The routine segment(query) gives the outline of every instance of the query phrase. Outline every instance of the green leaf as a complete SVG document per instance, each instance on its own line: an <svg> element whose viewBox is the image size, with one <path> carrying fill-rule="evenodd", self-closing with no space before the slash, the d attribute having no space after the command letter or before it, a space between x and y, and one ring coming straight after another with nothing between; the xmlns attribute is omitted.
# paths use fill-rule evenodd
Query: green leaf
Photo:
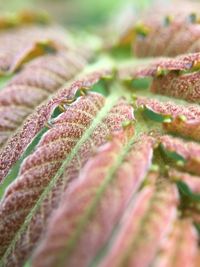
<svg viewBox="0 0 200 267"><path fill-rule="evenodd" d="M185 197L186 197L195 202L200 202L200 194L197 194L193 193L187 185L187 184L182 181L178 181L177 184L180 194L184 196Z"/></svg>
<svg viewBox="0 0 200 267"><path fill-rule="evenodd" d="M171 116L169 115L165 115L155 112L151 109L146 106L144 106L143 109L143 115L147 118L156 122L162 123L165 122L170 122L171 120Z"/></svg>

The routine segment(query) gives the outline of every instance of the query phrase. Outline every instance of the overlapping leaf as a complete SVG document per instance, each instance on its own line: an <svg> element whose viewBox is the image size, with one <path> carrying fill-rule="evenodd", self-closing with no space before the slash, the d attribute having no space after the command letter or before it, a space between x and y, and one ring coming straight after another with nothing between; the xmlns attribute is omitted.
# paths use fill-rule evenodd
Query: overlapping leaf
<svg viewBox="0 0 200 267"><path fill-rule="evenodd" d="M31 59L47 52L53 51L57 48L62 47L68 48L73 46L72 45L70 37L65 33L63 29L56 26L36 26L32 25L28 26L21 27L17 29L12 29L5 31L0 32L0 71L1 75L9 73L14 71L20 67L23 63Z"/></svg>
<svg viewBox="0 0 200 267"><path fill-rule="evenodd" d="M146 137L142 137L140 141L130 148L130 144L124 144L127 140L124 141L125 137L120 135L111 142L100 149L99 153L92 159L87 164L81 173L77 182L65 196L60 207L57 211L49 227L46 239L39 249L39 256L36 256L33 266L55 266L57 263L60 266L88 266L89 262L94 258L98 251L109 237L114 226L117 222L122 214L125 207L141 184L150 165L152 156L152 151L153 139ZM47 256L53 251L52 257ZM128 148L123 147L128 145Z"/></svg>
<svg viewBox="0 0 200 267"><path fill-rule="evenodd" d="M102 144L111 133L122 129L122 122L133 119L133 112L131 107L126 104L123 100L118 101L115 106L116 97L112 97L109 108L112 108L108 114L109 109L105 110L105 114L102 116L103 121L97 121L95 127L93 121L95 117L105 104L105 109L109 103L105 102L104 97L98 94L92 93L87 96L81 97L68 107L67 111L60 115L54 122L54 127L45 134L37 147L36 151L25 160L18 177L7 190L0 206L1 255L5 254L3 262L8 266L19 265L25 259L40 237L46 222L53 208L57 206L63 192L66 188L69 182L75 179L84 163L94 152L95 148ZM27 215L29 215L30 223L25 232L20 229L24 224ZM53 186L48 193L46 191L51 180L56 174L58 181L54 181ZM34 214L33 209L44 200L45 201L38 213ZM88 127L90 132L85 136ZM22 207L16 210L15 205ZM20 234L15 241L17 232ZM66 166L61 165L64 160Z"/></svg>
<svg viewBox="0 0 200 267"><path fill-rule="evenodd" d="M191 191L192 192L198 194L200 193L200 177L198 176L192 175L188 173L182 172L175 169L171 169L169 172L169 176L172 180L177 182L178 181L184 182L188 186Z"/></svg>
<svg viewBox="0 0 200 267"><path fill-rule="evenodd" d="M181 135L181 136L193 139L197 141L200 141L200 121L198 117L198 119L190 120L185 119L180 117L181 118L177 118L170 123L166 123L165 126L165 127L168 132Z"/></svg>
<svg viewBox="0 0 200 267"><path fill-rule="evenodd" d="M190 220L179 220L175 222L175 223L170 233L168 238L163 242L161 251L159 253L153 265L155 267L165 267L174 266L179 267L186 266L191 267L195 266L197 260L198 252L197 246L198 238L197 233L195 229Z"/></svg>
<svg viewBox="0 0 200 267"><path fill-rule="evenodd" d="M194 104L182 103L177 104L170 101L160 101L156 99L146 98L142 97L138 97L135 103L139 106L146 106L149 110L154 112L158 115L163 116L163 127L167 132L180 135L181 136L193 139L199 142L200 136L199 105Z"/></svg>
<svg viewBox="0 0 200 267"><path fill-rule="evenodd" d="M136 56L141 57L166 56L175 56L179 54L199 52L200 48L199 43L200 33L200 29L198 21L198 15L194 13L197 11L195 9L193 13L175 15L173 18L173 15L176 11L169 15L164 17L161 21L157 22L153 19L146 24L145 23L141 25L136 39L134 43L134 52ZM137 26L136 31L137 33Z"/></svg>
<svg viewBox="0 0 200 267"><path fill-rule="evenodd" d="M150 3L152 4L145 11L138 9L136 13L134 7L123 10L119 20L115 21L114 27L118 26L117 30L118 36L116 45L120 46L120 47L134 44L135 51L140 57L149 56L154 56L163 55L169 51L166 51L166 46L170 43L170 38L175 39L176 35L175 34L182 30L181 34L176 38L178 39L184 35L186 43L185 49L190 42L189 33L188 33L191 29L191 34L195 35L192 27L189 23L198 24L198 19L199 19L197 11L199 8L199 3L195 1L176 0L176 8L174 8L174 2L169 1L165 2L157 0ZM182 47L174 47L173 44L169 52L173 51L177 48L177 54L184 50ZM148 6L148 2L137 3L138 6L146 4Z"/></svg>
<svg viewBox="0 0 200 267"><path fill-rule="evenodd" d="M175 138L170 136L161 136L160 140L165 149L169 151L178 153L179 155L183 157L185 161L184 165L183 165L179 167L186 170L197 175L200 175L200 145L194 142L189 142L184 140L184 141L179 138Z"/></svg>
<svg viewBox="0 0 200 267"><path fill-rule="evenodd" d="M177 118L182 118L189 121L198 120L198 119L200 115L200 109L199 105L194 104L190 104L184 103L186 104L180 103L182 104L175 103L171 101L164 101L156 99L156 95L154 99L150 97L143 97L139 96L136 100L136 103L138 107L143 106L147 107L150 110L156 113L166 117Z"/></svg>
<svg viewBox="0 0 200 267"><path fill-rule="evenodd" d="M31 67L32 63L31 61L30 65L12 79L6 87L0 92L1 116L1 134L0 145L2 146L7 140L12 133L21 125L24 120L34 109L38 105L47 98L49 94L55 91L68 79L77 71L75 68L70 71L69 64L72 63L68 60L67 51L62 53L50 56L45 56L41 58L39 63L41 67L37 67L35 63ZM51 63L53 59L55 69L57 64L57 72L51 70ZM43 59L43 65L40 63Z"/></svg>
<svg viewBox="0 0 200 267"><path fill-rule="evenodd" d="M53 109L60 104L65 103L71 102L74 98L75 94L82 88L90 88L96 83L103 77L107 75L111 74L111 72L106 70L101 71L93 72L87 75L82 79L75 81L70 85L60 89L55 95L52 99L48 100L43 104L37 107L35 111L32 109L33 114L28 117L26 121L23 122L22 128L12 136L4 146L0 155L0 182L8 172L10 167L13 165L20 156L36 134L44 127L46 122L50 119ZM48 65L49 68L56 68L56 60L53 65L49 64ZM77 65L80 66L81 62ZM59 70L60 73L60 67Z"/></svg>
<svg viewBox="0 0 200 267"><path fill-rule="evenodd" d="M200 100L199 95L199 71L196 72L183 74L180 74L173 72L165 76L154 78L151 88L152 91L156 93L171 96L177 98L185 99L186 100L191 102L195 102L199 103Z"/></svg>
<svg viewBox="0 0 200 267"><path fill-rule="evenodd" d="M143 65L135 67L136 66L131 66L125 67L120 70L120 77L125 80L142 78L152 76L153 80L151 84L151 91L156 93L186 100L190 102L199 102L199 71L195 71L195 69L198 69L199 59L199 53L195 53L184 56L179 56L176 58L168 59L170 58L163 58L157 59Z"/></svg>
<svg viewBox="0 0 200 267"><path fill-rule="evenodd" d="M45 53L48 54L27 64L23 70L16 75L0 93L0 113L1 117L0 126L0 149L4 145L3 155L9 144L5 142L14 134L16 130L20 128L28 115L32 113L37 106L49 96L49 94L54 92L69 79L75 75L85 64L85 60L81 54L77 60L77 52L71 50L71 42L65 32L60 27L46 26L28 26L1 32L0 37L1 42L0 51L2 66L2 71L11 72L18 68L28 60ZM32 13L24 13L24 20L32 21ZM1 162L1 173L4 169L5 163ZM17 157L16 152L14 149L11 157ZM6 158L2 155L8 167L10 166ZM15 146L20 150L19 144ZM30 143L26 142L25 146ZM0 179L1 181L4 175Z"/></svg>
<svg viewBox="0 0 200 267"><path fill-rule="evenodd" d="M199 27L197 15L186 10L177 8L173 13L181 16L166 17L167 9L154 17L148 17L144 25L138 24L132 34L138 37L135 46L137 56L163 56L155 59L136 59L129 65L110 60L99 61L88 68L74 80L74 76L87 65L88 53L83 47L77 47L71 40L68 34L57 26L33 25L36 18L30 13L24 14L12 29L8 29L7 20L0 22L0 29L6 28L0 32L0 74L12 73L13 77L0 92L0 179L3 183L1 193L5 192L0 203L0 267L20 267L28 260L32 260L31 264L36 267L67 266L91 266L177 267L185 265L193 267L199 264L199 233L195 230L194 225L199 229L200 221L200 179L200 123L199 92ZM197 52L170 58L162 57L176 55L188 51ZM141 82L143 78L148 81L147 87ZM103 53L99 50L98 56L103 57ZM97 57L92 51L94 62Z"/></svg>
<svg viewBox="0 0 200 267"><path fill-rule="evenodd" d="M158 187L151 186L144 189L139 193L130 209L125 215L121 223L120 228L113 240L113 244L102 262L99 266L105 267L114 266L118 267L121 266L131 266L140 267L149 266L156 254L162 241L165 237L175 219L176 213L176 207L178 203L176 188L172 185L163 183L164 185L162 183Z"/></svg>
<svg viewBox="0 0 200 267"><path fill-rule="evenodd" d="M138 61L138 64L134 64L123 67L120 68L119 73L120 78L125 80L128 79L141 78L150 76L154 77L157 76L161 76L167 74L168 72L179 71L191 71L196 68L198 68L198 66L200 59L200 53L190 53L192 54L187 54L178 56L173 58L169 58L165 57L146 60L142 65L142 61Z"/></svg>

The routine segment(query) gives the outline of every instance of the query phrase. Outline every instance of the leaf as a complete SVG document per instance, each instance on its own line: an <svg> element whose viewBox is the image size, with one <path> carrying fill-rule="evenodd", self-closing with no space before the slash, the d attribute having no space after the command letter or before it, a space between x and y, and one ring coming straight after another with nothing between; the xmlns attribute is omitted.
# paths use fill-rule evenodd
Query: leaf
<svg viewBox="0 0 200 267"><path fill-rule="evenodd" d="M146 136L142 137L140 141L135 143L131 148L131 141L127 141L123 135L117 137L100 149L98 154L89 161L81 172L78 180L71 189L65 196L52 221L49 226L49 231L45 240L38 250L39 255L36 255L32 266L54 266L57 264L60 266L88 266L89 263L108 238L111 233L113 227L117 222L122 214L127 204L142 182L150 166L152 157L152 139ZM54 251L52 257L48 256L50 251Z"/></svg>
<svg viewBox="0 0 200 267"><path fill-rule="evenodd" d="M145 117L153 121L160 123L170 120L171 122L171 116L167 115L160 114L155 112L150 108L149 108L146 106L145 105L142 109L142 112Z"/></svg>
<svg viewBox="0 0 200 267"><path fill-rule="evenodd" d="M138 60L134 60L132 64L127 64L124 66L119 67L119 75L120 79L124 80L131 79L135 79L149 77L165 76L167 74L172 72L173 73L176 71L192 71L197 68L198 69L200 58L200 54L198 51L197 53L185 54L187 55L182 55L172 58L166 58L164 57L152 59Z"/></svg>
<svg viewBox="0 0 200 267"><path fill-rule="evenodd" d="M0 205L0 232L2 263L13 266L16 260L20 266L30 253L41 236L42 232L45 228L46 223L53 209L57 207L61 197L70 182L77 178L78 174L82 167L89 157L93 155L96 147L105 142L112 132L121 131L122 127L122 121L133 118L132 108L126 104L123 100L117 102L118 97L111 95L109 100L105 101L104 97L96 93L91 93L81 97L68 107L66 111L55 119L53 123L54 126L44 135L39 143L35 152L25 159L20 171L19 176L8 188ZM15 205L10 205L14 201L20 209L15 210ZM30 241L27 245L27 237ZM27 192L24 196L22 192ZM15 222L13 225L13 218Z"/></svg>
<svg viewBox="0 0 200 267"><path fill-rule="evenodd" d="M9 184L11 184L12 180L13 182L17 176L19 172L20 167L23 161L29 154L33 152L36 146L40 140L43 135L48 129L47 127L44 127L34 138L30 144L27 147L24 153L23 153L19 159L14 165L7 176L6 177L1 185L0 190L0 200L4 194L5 191Z"/></svg>
<svg viewBox="0 0 200 267"><path fill-rule="evenodd" d="M104 75L108 74L108 71L102 71L97 72L93 72L85 76L83 79L75 81L67 87L59 90L57 94L51 99L37 108L35 112L25 121L23 126L8 142L5 146L0 156L1 167L0 176L0 181L4 178L8 171L10 167L19 157L29 143L36 134L43 128L45 124L50 118L52 112L54 108L60 104L65 103L71 103L72 99L74 100L75 95L83 88L89 88L93 85L97 83Z"/></svg>
<svg viewBox="0 0 200 267"><path fill-rule="evenodd" d="M175 219L177 202L177 193L174 186L162 181L158 188L153 186L148 186L141 191L133 202L129 209L123 217L118 231L115 235L110 246L110 248L102 261L98 266L104 267L111 266L122 267L129 266L140 267L149 266L156 254L162 241L165 237Z"/></svg>
<svg viewBox="0 0 200 267"><path fill-rule="evenodd" d="M156 77L153 80L151 87L152 92L164 95L170 96L181 99L184 99L191 102L197 102L197 104L200 100L199 95L198 89L199 91L199 73L198 71L196 72L183 74L179 74L174 72L172 72L164 76Z"/></svg>
<svg viewBox="0 0 200 267"><path fill-rule="evenodd" d="M163 117L164 118L160 118L160 122L167 122L165 119L176 118L181 117L186 118L189 120L198 119L200 115L200 109L199 105L195 104L190 104L184 103L178 104L180 103L175 103L169 100L165 101L158 99L156 99L156 96L153 100L151 97L146 97L138 96L136 99L136 104L138 107L143 106L151 112L155 112L155 116ZM174 120L170 120L169 123Z"/></svg>
<svg viewBox="0 0 200 267"><path fill-rule="evenodd" d="M192 200L192 201L196 201L199 202L200 200L200 194L194 194L187 185L187 184L182 181L178 181L177 183L180 193L184 195L188 198Z"/></svg>
<svg viewBox="0 0 200 267"><path fill-rule="evenodd" d="M164 127L166 130L167 131L171 133L178 134L181 136L193 139L196 141L200 141L200 121L198 117L198 119L188 120L183 117L178 117L169 123L164 123Z"/></svg>
<svg viewBox="0 0 200 267"><path fill-rule="evenodd" d="M0 33L0 74L3 75L15 71L25 63L33 58L46 53L52 52L58 49L69 48L71 44L70 38L61 28L53 26L45 26L41 27L37 26L28 26L20 28L13 30L13 29Z"/></svg>
<svg viewBox="0 0 200 267"><path fill-rule="evenodd" d="M170 152L175 152L179 154L183 159L184 157L184 164L183 164L176 166L182 169L198 175L200 174L200 147L198 143L192 142L187 141L167 135L163 135L165 136L160 137L160 141L164 148L165 149Z"/></svg>
<svg viewBox="0 0 200 267"><path fill-rule="evenodd" d="M148 113L147 117L152 118L158 117L160 122L164 121L163 122L163 127L166 131L170 133L177 134L184 137L188 137L197 141L200 141L200 130L199 114L200 108L199 110L199 105L193 104L176 104L172 102L168 101L162 101L155 99L148 98L139 96L135 99L136 105L143 108L143 112L147 114ZM154 117L150 116L150 112L152 116L154 112Z"/></svg>
<svg viewBox="0 0 200 267"><path fill-rule="evenodd" d="M199 43L199 28L198 19L195 21L190 20L190 15L195 13L197 9L193 9L194 13L190 13L186 14L180 12L178 15L173 17L173 13L177 12L173 10L168 16L163 17L163 19L157 23L152 18L152 22L146 24L144 21L143 28L148 28L147 34L142 38L139 34L134 43L134 54L138 57L168 56L175 56L180 54L196 52L200 50ZM168 18L167 23L166 22L165 18Z"/></svg>
<svg viewBox="0 0 200 267"><path fill-rule="evenodd" d="M170 169L168 174L169 174L170 179L172 179L172 181L179 182L178 185L181 190L183 189L184 193L185 193L190 197L191 195L200 194L200 177L198 176L192 175L188 173L177 171L179 170L174 169ZM186 184L188 188L186 188L184 184ZM200 200L199 196L196 198ZM189 187L189 191L188 189Z"/></svg>
<svg viewBox="0 0 200 267"><path fill-rule="evenodd" d="M142 10L134 10L143 21L132 26L127 14L125 26L132 27L129 33L120 39L119 31L116 27L99 29L95 28L93 34L77 29L72 29L72 34L53 23L47 25L45 17L29 12L12 17L0 18L0 107L0 267L40 266L107 267L149 267L198 265L199 241L199 233L194 230L200 225L199 182L200 173L199 82L200 54L199 45L199 18L197 13L191 12L194 7L197 11L199 6L178 1L177 6L168 8L156 2L152 11L143 14ZM153 55L152 58L131 58L131 47L135 46L135 39L138 55ZM194 52L184 54L189 49Z"/></svg>
<svg viewBox="0 0 200 267"><path fill-rule="evenodd" d="M180 165L184 165L186 162L185 158L182 155L178 154L176 150L172 151L165 149L165 148L162 143L159 147L160 150L162 155L168 162L169 164L172 161L179 166Z"/></svg>
<svg viewBox="0 0 200 267"><path fill-rule="evenodd" d="M186 266L191 267L195 266L195 261L197 260L198 252L197 244L198 240L197 232L196 231L190 220L185 219L183 220L177 220L169 234L168 238L163 242L162 247L155 260L153 267L161 267L174 266L179 267Z"/></svg>

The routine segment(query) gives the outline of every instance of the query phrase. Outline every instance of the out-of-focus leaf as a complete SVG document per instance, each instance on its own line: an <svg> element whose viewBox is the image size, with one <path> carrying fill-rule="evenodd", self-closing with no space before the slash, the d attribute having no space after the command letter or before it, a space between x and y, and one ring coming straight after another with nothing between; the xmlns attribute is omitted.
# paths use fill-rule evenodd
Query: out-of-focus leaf
<svg viewBox="0 0 200 267"><path fill-rule="evenodd" d="M200 157L199 158L200 152L200 147L198 143L192 142L187 141L167 135L163 135L165 136L160 137L160 142L164 148L168 155L172 155L173 153L178 154L178 158L176 158L181 160L181 165L179 161L173 163L177 163L177 167L198 175L200 174L200 161L199 163Z"/></svg>
<svg viewBox="0 0 200 267"><path fill-rule="evenodd" d="M169 229L174 221L176 216L177 194L175 186L163 183L165 185L159 185L157 189L152 186L143 189L138 195L131 208L127 211L121 223L119 231L115 235L111 245L107 252L100 265L97 266L106 267L112 266L121 267L130 266L141 267L148 266L154 258L162 241L165 237Z"/></svg>
<svg viewBox="0 0 200 267"><path fill-rule="evenodd" d="M191 267L196 266L195 263L197 259L198 253L197 242L198 244L198 238L197 233L195 229L190 220L185 219L179 220L175 222L173 227L170 231L169 236L165 239L157 256L152 266L155 267L161 267L174 266L179 267L186 266Z"/></svg>
<svg viewBox="0 0 200 267"><path fill-rule="evenodd" d="M122 214L127 204L133 195L140 186L151 163L152 153L152 141L150 137L145 136L131 148L131 141L127 140L122 136L117 137L100 149L99 153L92 159L88 163L82 171L77 182L63 200L63 202L57 212L49 228L46 239L38 250L39 255L36 255L33 266L43 266L47 264L54 266L59 263L59 266L88 266L89 262L94 258L111 233L113 227L117 222ZM55 251L50 260L48 255L50 251ZM54 226L59 224L59 228ZM134 138L130 135L129 139ZM106 207L112 207L110 210Z"/></svg>
<svg viewBox="0 0 200 267"><path fill-rule="evenodd" d="M6 191L1 203L0 208L1 217L0 224L0 231L2 263L10 265L17 261L20 266L25 261L43 232L47 220L54 208L56 208L63 193L68 186L77 176L82 167L87 160L95 151L96 147L105 142L106 140L113 132L122 130L122 121L133 119L133 112L131 106L127 105L123 100L117 102L118 98L116 94L105 101L104 97L96 93L91 93L86 96L81 97L68 107L66 111L54 119L53 128L48 130L39 143L36 149L24 162L21 168L19 175ZM16 214L13 210L14 206L10 205L14 198L21 208ZM26 192L26 201L20 192ZM27 237L30 242L26 243ZM7 218L6 221L2 218ZM13 218L15 222L13 225Z"/></svg>

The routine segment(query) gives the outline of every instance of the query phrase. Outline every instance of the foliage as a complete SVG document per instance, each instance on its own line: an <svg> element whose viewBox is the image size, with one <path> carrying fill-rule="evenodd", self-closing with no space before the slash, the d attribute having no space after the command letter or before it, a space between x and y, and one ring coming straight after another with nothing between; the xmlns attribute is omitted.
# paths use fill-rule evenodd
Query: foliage
<svg viewBox="0 0 200 267"><path fill-rule="evenodd" d="M66 267L71 266L124 267L128 266L141 267L183 267L196 267L200 265L199 235L200 215L200 111L199 103L200 29L198 14L194 13L199 5L185 2L175 10L169 5L163 9L157 5L138 18L134 12L133 20L125 25L121 22L124 29L116 34L110 25L99 31L99 35L84 33L80 30L72 33L50 21L44 13L22 12L13 17L5 16L0 19L0 181L0 266Z"/></svg>

